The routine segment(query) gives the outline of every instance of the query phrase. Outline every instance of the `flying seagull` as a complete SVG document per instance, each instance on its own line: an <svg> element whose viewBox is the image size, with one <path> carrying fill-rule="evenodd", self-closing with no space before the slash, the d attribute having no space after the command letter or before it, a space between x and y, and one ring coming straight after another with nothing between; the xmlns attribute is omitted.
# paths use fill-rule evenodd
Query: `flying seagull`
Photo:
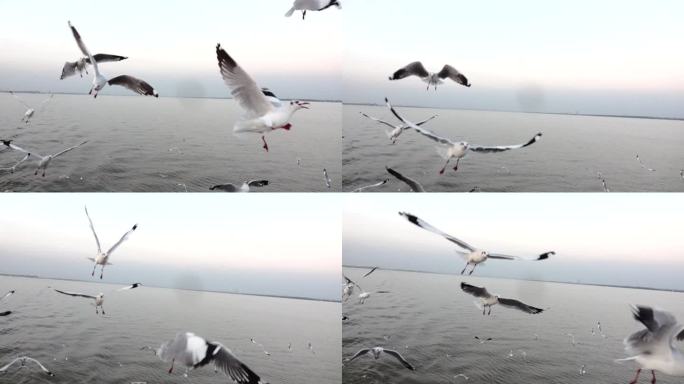
<svg viewBox="0 0 684 384"><path fill-rule="evenodd" d="M383 352L393 357L399 361L403 366L410 370L416 370L409 362L405 360L401 354L394 350L386 349L382 347L375 347L373 348L365 348L360 350L352 357L347 360L349 362L353 361L353 360L370 352L373 356L375 360L379 359L379 358Z"/></svg>
<svg viewBox="0 0 684 384"><path fill-rule="evenodd" d="M519 257L496 253L493 253L475 248L467 243L436 228L414 215L404 212L399 212L399 215L403 217L411 223L421 228L439 235L443 237L447 240L468 251L469 252L456 251L466 260L466 264L460 274L464 274L468 266L472 265L469 275L473 273L477 265L484 262L488 259L515 260L528 260ZM547 259L551 255L555 255L555 252L550 251L542 254L531 260L538 261Z"/></svg>
<svg viewBox="0 0 684 384"><path fill-rule="evenodd" d="M37 110L31 106L18 96L12 91L8 92L27 109L22 117L21 121L28 124L30 120L34 115ZM41 111L47 103L52 100L54 95L50 94L46 99L42 101L38 108Z"/></svg>
<svg viewBox="0 0 684 384"><path fill-rule="evenodd" d="M363 277L364 278L368 276L378 269L380 267L373 267L370 271L366 273Z"/></svg>
<svg viewBox="0 0 684 384"><path fill-rule="evenodd" d="M385 179L385 180L369 185L368 185L354 189L352 192L356 193L357 192L362 192L368 189L376 188L381 186L385 184L389 181L389 179Z"/></svg>
<svg viewBox="0 0 684 384"><path fill-rule="evenodd" d="M12 167L10 171L13 172L16 167L23 162L27 160L32 156L38 159L38 164L36 169L33 175L38 175L38 173L42 171L42 177L45 177L46 171L52 160L60 156L80 147L89 141L84 141L77 145L73 146L51 155L43 156L34 151L29 151L15 145L10 142L13 140L3 140L2 143L8 147L14 150L22 152L27 154L23 159Z"/></svg>
<svg viewBox="0 0 684 384"><path fill-rule="evenodd" d="M390 291L382 290L380 290L372 292L366 292L362 290L360 286L357 285L362 292L358 295L359 300L358 303L360 304L364 304L367 299L373 294L383 294L390 293Z"/></svg>
<svg viewBox="0 0 684 384"><path fill-rule="evenodd" d="M90 57L83 57L78 60L73 62L65 62L60 79L61 80L74 75L78 72L80 77L83 77L83 72L88 73L87 69L87 65L92 65ZM92 57L97 63L114 62L121 61L127 59L127 57L117 55L105 54L96 54Z"/></svg>
<svg viewBox="0 0 684 384"><path fill-rule="evenodd" d="M96 98L99 92L107 85L117 85L122 86L141 95L158 97L159 95L150 84L140 79L127 75L122 75L109 79L105 77L100 73L97 60L90 54L79 33L69 20L69 26L79 48L84 55L89 58L90 62L92 63L95 74L92 82L93 86L89 92L89 94Z"/></svg>
<svg viewBox="0 0 684 384"><path fill-rule="evenodd" d="M344 280L345 278L345 283L343 289L342 297L342 301L347 301L354 291L354 286L359 287L359 290L363 290L361 288L358 284L347 277L343 275Z"/></svg>
<svg viewBox="0 0 684 384"><path fill-rule="evenodd" d="M413 76L419 77L423 82L427 83L426 89L429 90L430 86L434 86L436 91L438 85L442 84L445 79L450 79L464 86L469 87L471 86L466 77L452 66L447 64L437 73L428 72L420 61L415 61L396 71L393 75L389 77L389 80L398 80Z"/></svg>
<svg viewBox="0 0 684 384"><path fill-rule="evenodd" d="M684 353L674 347L675 341L684 341L684 325L677 322L677 320L671 313L645 306L632 306L634 319L642 323L646 328L632 334L624 340L625 350L631 356L617 361L635 361L639 366L634 379L630 383L634 384L638 382L639 375L643 369L651 370L652 376L652 383L656 383L655 370L671 376L684 376Z"/></svg>
<svg viewBox="0 0 684 384"><path fill-rule="evenodd" d="M9 290L4 296L0 298L0 302L4 301L4 300L16 292L13 290ZM0 317L9 315L13 312L11 311L3 311L5 312L0 312Z"/></svg>
<svg viewBox="0 0 684 384"><path fill-rule="evenodd" d="M641 166L641 167L650 172L655 172L656 170L652 168L647 167L642 161L639 155L637 153L636 156L636 160L638 161Z"/></svg>
<svg viewBox="0 0 684 384"><path fill-rule="evenodd" d="M172 373L176 362L192 369L196 369L213 362L216 369L222 371L227 375L235 382L241 384L265 384L256 373L243 363L227 348L221 344L216 342L210 342L201 337L189 332L184 333L178 333L175 338L164 343L157 350L149 347L143 347L143 349L152 349L159 358L165 362L171 362L171 366L168 372Z"/></svg>
<svg viewBox="0 0 684 384"><path fill-rule="evenodd" d="M407 184L412 192L426 192L422 185L418 182L408 177L403 175L389 167L386 167L387 172L399 180Z"/></svg>
<svg viewBox="0 0 684 384"><path fill-rule="evenodd" d="M249 180L251 181L243 182L239 187L231 183L213 185L208 189L212 190L217 190L225 192L244 192L242 193L250 192L251 187L264 187L269 184L269 180Z"/></svg>
<svg viewBox="0 0 684 384"><path fill-rule="evenodd" d="M498 304L504 307L516 309L531 314L535 314L543 312L543 309L530 306L514 299L501 298L497 295L492 295L483 287L479 287L468 284L464 282L461 282L461 289L465 292L474 296L480 299L483 306L483 310L482 314L485 315L485 310L489 309L487 314L490 315L492 306Z"/></svg>
<svg viewBox="0 0 684 384"><path fill-rule="evenodd" d="M103 253L101 247L98 237L91 219L88 212L87 207L85 207L85 212L89 222L90 228L95 238L96 243L97 247L97 255L93 258L89 257L87 258L95 263L92 271L91 276L94 276L95 270L98 265L101 265L101 272L100 279L102 279L104 267L112 264L108 262L112 252L116 250L125 240L127 240L128 236L137 229L138 225L136 224L119 239L110 249Z"/></svg>
<svg viewBox="0 0 684 384"><path fill-rule="evenodd" d="M380 124L383 124L392 129L387 131L386 130L386 134L393 144L395 145L397 138L406 130L411 128L405 124L395 125L388 122L368 115L362 112L360 112L363 116ZM429 118L416 123L416 125L420 126L424 124L437 117L439 115L434 115Z"/></svg>
<svg viewBox="0 0 684 384"><path fill-rule="evenodd" d="M322 11L335 5L339 9L341 9L341 5L338 0L295 0L292 7L288 11L285 15L287 17L291 17L294 12L299 10L302 11L302 20L304 20L306 15L307 11Z"/></svg>
<svg viewBox="0 0 684 384"><path fill-rule="evenodd" d="M37 360L30 357L25 356L23 357L18 357L8 364L0 368L0 373L5 373L9 367L13 365L18 362L21 363L19 369L27 367L26 362L32 362L39 366L43 372L44 372L49 376L54 376L54 374L44 366Z"/></svg>
<svg viewBox="0 0 684 384"><path fill-rule="evenodd" d="M263 148L268 152L268 145L265 139L265 134L277 129L289 130L292 126L289 122L295 112L301 109L308 109L309 103L296 100L287 103L283 102L267 89L260 88L250 75L217 43L216 51L219 69L225 84L231 91L233 97L246 112L245 116L234 124L234 133L255 133L260 134L263 142Z"/></svg>
<svg viewBox="0 0 684 384"><path fill-rule="evenodd" d="M330 189L332 185L332 182L330 178L326 169L324 167L323 172L324 180L328 189Z"/></svg>
<svg viewBox="0 0 684 384"><path fill-rule="evenodd" d="M57 290L59 289L53 289L58 293L75 297L81 297L90 299L94 300L95 307L97 315L99 313L98 306L102 311L102 315L106 315L103 307L104 295L103 293L100 293L95 296L85 294L81 293L72 292Z"/></svg>
<svg viewBox="0 0 684 384"><path fill-rule="evenodd" d="M117 290L120 291L129 290L137 288L143 285L141 284L143 283L134 283L128 286L124 287L123 287Z"/></svg>
<svg viewBox="0 0 684 384"><path fill-rule="evenodd" d="M597 173L597 177L600 181L601 180L604 192L610 192L610 191L609 187L608 187L605 179L600 171L598 172Z"/></svg>
<svg viewBox="0 0 684 384"><path fill-rule="evenodd" d="M438 143L438 152L445 160L445 164L439 173L443 174L449 162L453 158L457 159L454 171L458 170L458 165L461 159L467 155L470 151L478 153L497 153L526 147L532 145L542 137L542 132L538 133L526 143L502 146L486 146L471 144L464 141L454 141L437 135L430 131L420 127L400 116L387 99L385 99L388 107L397 118L424 136Z"/></svg>
<svg viewBox="0 0 684 384"><path fill-rule="evenodd" d="M489 341L491 341L494 339L491 337L483 338L477 337L479 336L474 336L474 339L478 340L480 344L483 344Z"/></svg>

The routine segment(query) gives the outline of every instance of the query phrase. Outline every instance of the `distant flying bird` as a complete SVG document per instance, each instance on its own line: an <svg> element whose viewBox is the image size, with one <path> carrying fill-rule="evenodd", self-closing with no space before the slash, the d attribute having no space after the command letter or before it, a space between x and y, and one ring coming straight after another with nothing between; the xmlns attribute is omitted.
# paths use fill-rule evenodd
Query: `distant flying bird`
<svg viewBox="0 0 684 384"><path fill-rule="evenodd" d="M12 91L8 92L27 109L22 117L21 121L28 124L30 120L34 115L37 109L35 109L18 96ZM47 103L52 100L54 95L50 94L46 99L42 101L37 110L42 110Z"/></svg>
<svg viewBox="0 0 684 384"><path fill-rule="evenodd" d="M329 176L327 171L324 167L323 172L324 180L327 188L330 189L332 185L332 181Z"/></svg>
<svg viewBox="0 0 684 384"><path fill-rule="evenodd" d="M491 341L494 339L491 337L483 338L477 337L479 336L474 336L474 339L478 340L480 344L483 344L489 341Z"/></svg>
<svg viewBox="0 0 684 384"><path fill-rule="evenodd" d="M234 133L253 133L260 134L263 142L263 148L268 152L268 145L265 139L265 134L274 130L281 129L289 130L292 126L289 122L295 112L301 109L309 109L309 103L296 100L285 103L278 99L270 90L260 88L250 75L217 43L216 52L219 69L225 84L231 91L231 95L246 112L245 116L234 124Z"/></svg>
<svg viewBox="0 0 684 384"><path fill-rule="evenodd" d="M359 300L358 303L360 304L364 304L367 299L373 294L383 294L390 293L390 291L382 290L375 291L371 292L367 292L362 290L362 291L358 296ZM359 285L359 289L361 290L361 288Z"/></svg>
<svg viewBox="0 0 684 384"><path fill-rule="evenodd" d="M485 315L486 309L490 309L487 314L490 315L492 306L498 304L504 307L515 309L531 314L537 314L543 312L543 309L531 306L514 299L501 298L497 295L492 295L483 287L479 287L468 284L464 282L461 282L461 289L465 292L474 296L481 300L483 310L481 314Z"/></svg>
<svg viewBox="0 0 684 384"><path fill-rule="evenodd" d="M346 361L350 362L361 356L362 356L370 352L376 361L379 358L383 352L393 357L401 363L405 367L411 370L415 370L415 368L398 352L394 350L386 349L382 347L376 347L372 348L365 348L360 350L354 355Z"/></svg>
<svg viewBox="0 0 684 384"><path fill-rule="evenodd" d="M99 314L98 307L102 310L102 315L106 315L103 306L104 298L104 294L100 293L94 296L81 293L74 292L62 291L57 289L53 289L57 292L61 294L70 296L75 297L79 297L86 298L94 300L95 307L96 311L96 314Z"/></svg>
<svg viewBox="0 0 684 384"><path fill-rule="evenodd" d="M353 193L362 192L366 190L379 187L385 184L389 181L389 179L385 179L385 180L372 184L357 188L352 191Z"/></svg>
<svg viewBox="0 0 684 384"><path fill-rule="evenodd" d="M213 185L208 189L213 190L217 190L225 192L239 192L243 193L250 192L252 187L264 187L269 184L269 180L250 180L242 183L239 187L231 183Z"/></svg>
<svg viewBox="0 0 684 384"><path fill-rule="evenodd" d="M343 275L344 280L345 278L345 283L343 288L342 297L342 301L345 302L353 295L354 291L354 287L358 287L360 291L361 290L362 290L360 286L358 284L347 277Z"/></svg>
<svg viewBox="0 0 684 384"><path fill-rule="evenodd" d="M127 75L122 75L109 79L105 77L100 73L97 60L90 54L79 33L73 25L69 22L69 26L72 32L74 38L79 48L84 55L88 57L93 67L95 73L92 84L93 84L89 94L96 98L99 92L107 85L118 85L126 88L141 95L158 97L159 95L150 84L140 79Z"/></svg>
<svg viewBox="0 0 684 384"><path fill-rule="evenodd" d="M471 86L466 77L452 66L447 64L437 73L428 72L420 61L415 61L396 71L393 75L389 77L389 80L398 80L413 76L419 77L423 82L427 83L427 90L433 85L436 91L438 85L442 84L444 79L450 79L464 86L469 87Z"/></svg>
<svg viewBox="0 0 684 384"><path fill-rule="evenodd" d="M386 167L386 171L399 180L403 182L408 185L412 192L426 192L423 186L418 182L392 169L393 168Z"/></svg>
<svg viewBox="0 0 684 384"><path fill-rule="evenodd" d="M610 190L607 185L606 181L601 172L599 172L601 171L597 172L597 178L602 181L602 185L604 192L610 192Z"/></svg>
<svg viewBox="0 0 684 384"><path fill-rule="evenodd" d="M37 360L30 357L25 356L23 357L18 357L8 364L0 368L0 373L5 373L9 367L13 365L18 362L20 363L19 369L27 367L26 362L32 362L39 366L41 370L49 376L53 376L55 375Z"/></svg>
<svg viewBox="0 0 684 384"><path fill-rule="evenodd" d="M143 285L141 284L143 283L134 283L128 286L124 287L123 287L117 290L120 291L129 290L137 288Z"/></svg>
<svg viewBox="0 0 684 384"><path fill-rule="evenodd" d="M36 169L33 175L38 175L38 173L42 171L42 177L45 177L46 171L52 160L60 156L80 147L89 141L84 141L77 145L73 146L51 155L43 156L34 151L29 151L15 145L11 144L11 140L2 140L3 144L14 150L26 153L26 157L12 167L10 171L13 173L15 168L20 164L27 160L32 156L38 159L38 164Z"/></svg>
<svg viewBox="0 0 684 384"><path fill-rule="evenodd" d="M634 319L642 323L646 328L630 335L624 340L625 350L631 356L617 361L635 361L640 367L631 383L637 383L641 369L651 370L652 376L652 383L656 383L655 370L668 375L680 377L684 376L684 353L674 347L674 341L684 341L684 325L677 322L677 320L671 313L645 306L632 306Z"/></svg>
<svg viewBox="0 0 684 384"><path fill-rule="evenodd" d="M478 153L495 153L524 148L533 144L542 137L542 132L538 133L526 143L502 146L488 146L476 145L463 141L454 141L437 135L430 131L420 127L400 116L387 99L385 100L389 109L397 118L415 130L422 135L440 144L437 148L439 155L444 158L445 164L439 173L443 174L450 160L456 158L456 164L453 171L458 170L458 166L461 159L467 155L470 151Z"/></svg>
<svg viewBox="0 0 684 384"><path fill-rule="evenodd" d="M73 62L65 62L60 79L61 80L74 75L75 75L77 71L81 78L84 71L88 75L87 65L92 65L90 57L85 57ZM92 57L97 63L114 62L121 61L127 59L127 57L117 55L105 54L96 54Z"/></svg>
<svg viewBox="0 0 684 384"><path fill-rule="evenodd" d="M168 372L172 373L176 362L192 369L196 369L213 362L216 369L222 371L234 381L240 384L265 384L258 375L236 357L228 348L217 342L210 342L201 337L189 332L184 333L178 333L175 338L164 343L157 349L146 347L142 349L152 349L159 358L165 362L171 362L171 366Z"/></svg>
<svg viewBox="0 0 684 384"><path fill-rule="evenodd" d="M101 272L100 279L102 279L104 267L107 265L112 265L109 262L109 258L114 251L127 239L129 235L137 229L138 225L136 224L119 239L110 249L103 253L101 247L98 237L91 219L88 212L87 207L85 207L85 212L89 222L90 228L93 234L96 241L97 249L97 254L95 258L88 257L88 259L95 263L92 271L91 276L94 276L95 270L98 265L102 266L101 267Z"/></svg>
<svg viewBox="0 0 684 384"><path fill-rule="evenodd" d="M656 170L652 168L647 167L642 161L639 155L637 153L636 155L636 159L641 166L641 167L650 172L655 172Z"/></svg>
<svg viewBox="0 0 684 384"><path fill-rule="evenodd" d="M398 214L411 223L421 228L444 237L444 238L469 252L456 251L466 260L466 264L460 274L464 274L468 266L472 264L472 268L469 274L472 274L478 264L485 262L488 259L515 260L528 260L539 261L548 259L550 255L556 255L553 251L546 252L541 254L534 259L526 259L516 256L494 253L478 249L459 239L440 230L414 215L404 212Z"/></svg>
<svg viewBox="0 0 684 384"><path fill-rule="evenodd" d="M364 278L368 276L373 273L373 272L379 268L380 267L374 267L362 277L364 277Z"/></svg>
<svg viewBox="0 0 684 384"><path fill-rule="evenodd" d="M9 290L4 296L0 298L0 303L10 296L16 292L13 290ZM0 312L0 317L9 315L13 312L11 311L2 311L4 312Z"/></svg>
<svg viewBox="0 0 684 384"><path fill-rule="evenodd" d="M397 125L392 124L388 122L368 115L362 112L360 112L363 116L380 124L383 124L392 129L386 132L386 134L393 144L395 144L398 137L406 130L411 128L407 125L403 124ZM424 124L437 117L439 115L434 115L429 118L416 123L416 125L420 126Z"/></svg>
<svg viewBox="0 0 684 384"><path fill-rule="evenodd" d="M299 10L302 11L302 20L304 20L306 15L307 11L322 11L335 5L338 9L342 9L339 0L295 0L292 7L285 15L287 17L291 17L294 12Z"/></svg>

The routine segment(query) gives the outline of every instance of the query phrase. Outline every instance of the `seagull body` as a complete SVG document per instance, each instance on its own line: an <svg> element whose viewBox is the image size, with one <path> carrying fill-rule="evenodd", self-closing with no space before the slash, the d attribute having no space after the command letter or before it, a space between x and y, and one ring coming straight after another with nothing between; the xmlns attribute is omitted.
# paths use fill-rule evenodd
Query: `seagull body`
<svg viewBox="0 0 684 384"><path fill-rule="evenodd" d="M260 134L264 144L263 148L268 152L268 145L265 139L265 134L277 129L289 130L292 126L289 122L293 114L300 109L308 109L309 103L296 100L285 103L278 99L272 92L265 88L261 89L250 76L218 43L215 50L221 75L225 83L231 91L232 96L246 112L245 116L234 124L234 133L253 133Z"/></svg>
<svg viewBox="0 0 684 384"><path fill-rule="evenodd" d="M93 67L95 73L93 78L91 90L89 92L95 99L99 92L107 85L120 85L132 91L142 95L158 97L159 95L150 84L144 81L128 75L122 75L109 79L108 79L100 73L97 60L90 54L79 33L73 25L69 22L69 26L80 50L89 60Z"/></svg>
<svg viewBox="0 0 684 384"><path fill-rule="evenodd" d="M236 192L245 193L250 192L251 187L263 187L269 184L269 180L250 180L252 181L243 182L239 187L231 183L213 185L209 190L218 190L226 192Z"/></svg>
<svg viewBox="0 0 684 384"><path fill-rule="evenodd" d="M488 251L480 250L459 239L440 230L412 214L404 212L399 212L399 215L403 217L411 223L421 228L439 235L469 252L456 251L466 260L466 264L460 274L464 274L469 265L472 265L469 275L473 273L477 265L483 263L488 259L513 260L530 260L519 257L496 253L489 253ZM542 254L531 260L538 261L545 260L551 255L555 255L555 252L550 251Z"/></svg>
<svg viewBox="0 0 684 384"><path fill-rule="evenodd" d="M418 182L408 177L403 175L389 167L386 167L387 172L399 180L407 184L412 192L426 192L423 186Z"/></svg>
<svg viewBox="0 0 684 384"><path fill-rule="evenodd" d="M420 127L400 116L386 98L385 100L392 113L400 120L415 130L422 135L436 142L440 145L437 149L440 156L444 158L445 164L439 173L443 174L450 160L455 158L456 160L454 171L458 170L458 165L461 159L466 156L469 152L484 153L497 153L526 147L532 145L542 137L542 133L538 133L531 139L525 143L505 146L484 146L471 144L465 141L455 141L439 136L428 130Z"/></svg>
<svg viewBox="0 0 684 384"><path fill-rule="evenodd" d="M98 306L102 311L102 315L106 315L103 306L104 298L104 294L100 293L95 296L74 292L62 291L57 289L53 289L57 292L61 294L76 297L81 297L90 299L94 300L95 307L97 315L99 313Z"/></svg>
<svg viewBox="0 0 684 384"><path fill-rule="evenodd" d="M289 17L296 11L302 11L302 20L304 20L306 15L307 11L321 11L336 5L337 9L341 9L341 5L338 0L295 0L292 7L288 11L284 16Z"/></svg>
<svg viewBox="0 0 684 384"><path fill-rule="evenodd" d="M643 324L646 328L630 335L624 340L625 350L632 356L619 361L634 361L640 366L632 383L636 383L642 369L652 370L652 383L656 383L655 370L671 376L684 376L684 353L674 347L674 341L684 341L684 325L677 322L676 318L670 313L644 306L635 306L632 311L635 319Z"/></svg>
<svg viewBox="0 0 684 384"><path fill-rule="evenodd" d="M353 357L349 358L347 362L350 362L361 356L366 354L370 352L375 360L379 359L382 354L385 353L393 357L399 361L405 368L412 370L416 369L407 361L397 351L386 349L382 347L375 347L373 348L367 348L359 350Z"/></svg>
<svg viewBox="0 0 684 384"><path fill-rule="evenodd" d="M423 82L427 83L427 90L433 85L436 91L438 85L443 84L444 80L448 78L464 86L469 87L471 86L466 77L452 66L447 64L437 73L428 72L420 61L415 61L396 71L393 75L389 77L389 80L398 80L413 76L419 77Z"/></svg>
<svg viewBox="0 0 684 384"><path fill-rule="evenodd" d="M395 144L398 137L406 130L410 129L411 127L405 124L395 125L388 122L368 115L362 112L360 112L363 116L380 124L383 124L392 129L387 131L386 130L386 134L393 144ZM424 124L437 117L439 115L434 115L429 118L422 121L416 123L416 125L420 126Z"/></svg>
<svg viewBox="0 0 684 384"><path fill-rule="evenodd" d="M5 373L9 367L13 365L18 362L21 363L19 369L27 367L26 362L32 362L38 365L44 373L45 372L48 376L54 376L54 374L44 366L37 360L30 357L25 356L23 357L18 357L8 364L0 368L0 373Z"/></svg>
<svg viewBox="0 0 684 384"><path fill-rule="evenodd" d="M98 236L94 228L94 226L90 217L87 210L87 207L85 207L85 212L89 221L90 228L95 238L97 247L97 253L96 257L92 258L87 258L95 263L92 271L91 276L94 276L95 270L98 265L101 265L101 272L100 279L102 279L104 267L112 264L108 262L112 252L116 250L125 240L127 240L128 236L137 229L137 224L136 224L120 238L118 242L113 245L110 249L105 252L102 251Z"/></svg>
<svg viewBox="0 0 684 384"><path fill-rule="evenodd" d="M531 314L535 314L543 312L543 309L534 307L513 299L502 298L497 295L492 295L483 287L478 287L462 282L461 285L461 289L465 292L474 296L480 298L483 308L482 314L485 315L485 310L489 309L487 314L491 316L491 307L494 305L499 304L504 307L516 309Z"/></svg>
<svg viewBox="0 0 684 384"><path fill-rule="evenodd" d="M8 92L17 100L23 105L27 108L21 120L27 124L29 123L30 119L35 115L36 109L31 106L24 101L20 98L12 91ZM39 108L41 109L50 101L51 101L54 95L50 94L46 99L42 101Z"/></svg>
<svg viewBox="0 0 684 384"><path fill-rule="evenodd" d="M240 384L267 384L262 382L259 376L243 363L227 348L221 344L216 342L210 342L190 332L178 333L175 338L164 343L159 348L155 350L155 354L164 362L171 362L171 367L168 372L172 373L175 362L181 364L191 369L196 369L213 362L216 369L222 371L234 381Z"/></svg>
<svg viewBox="0 0 684 384"><path fill-rule="evenodd" d="M83 57L78 60L73 62L65 62L60 79L61 80L74 75L78 72L81 78L84 71L88 75L87 65L92 65L91 58L89 57ZM94 54L93 59L98 63L110 62L114 62L121 61L127 59L127 57L117 55L105 54Z"/></svg>

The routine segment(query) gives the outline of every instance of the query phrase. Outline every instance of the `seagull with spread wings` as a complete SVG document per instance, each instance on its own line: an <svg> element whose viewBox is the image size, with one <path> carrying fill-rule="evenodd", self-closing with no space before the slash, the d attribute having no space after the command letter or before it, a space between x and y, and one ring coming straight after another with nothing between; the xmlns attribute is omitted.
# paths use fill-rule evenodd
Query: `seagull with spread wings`
<svg viewBox="0 0 684 384"><path fill-rule="evenodd" d="M90 57L83 57L78 60L73 62L65 62L60 79L61 80L74 75L78 72L81 78L84 71L88 75L87 66L92 64ZM117 55L105 54L96 54L92 57L96 63L115 62L121 61L127 59L127 57Z"/></svg>
<svg viewBox="0 0 684 384"><path fill-rule="evenodd" d="M209 188L211 190L217 190L225 192L239 192L243 193L250 192L252 187L264 187L269 184L269 180L249 180L251 181L243 182L240 186L230 183L220 184L214 185Z"/></svg>
<svg viewBox="0 0 684 384"><path fill-rule="evenodd" d="M29 123L30 119L35 115L36 109L31 106L18 96L12 91L8 92L27 109L21 120L27 124ZM38 108L41 112L45 105L53 99L54 95L50 94L46 99L42 101Z"/></svg>
<svg viewBox="0 0 684 384"><path fill-rule="evenodd" d="M42 364L37 360L27 356L19 357L8 364L0 368L0 373L4 373L12 366L16 363L20 363L19 369L27 367L26 363L31 362L35 363L44 372L49 376L54 376L54 374Z"/></svg>
<svg viewBox="0 0 684 384"><path fill-rule="evenodd" d="M517 300L513 299L502 298L497 295L493 295L487 291L485 287L478 287L462 282L461 285L461 289L465 292L479 298L482 305L482 314L485 315L486 309L490 309L487 314L491 316L491 307L494 305L499 304L504 307L515 309L531 314L537 314L543 312L543 309L531 306Z"/></svg>
<svg viewBox="0 0 684 384"><path fill-rule="evenodd" d="M389 80L399 80L407 77L414 76L418 77L427 84L426 90L429 90L430 86L434 86L436 91L437 86L443 83L445 79L450 79L457 83L469 88L471 85L463 74L450 65L446 64L440 71L436 73L428 72L420 61L416 61L409 64L404 67L397 70L389 78Z"/></svg>
<svg viewBox="0 0 684 384"><path fill-rule="evenodd" d="M15 292L15 290L9 290L4 296L0 298L0 303L2 302L10 296L14 294ZM0 317L9 315L13 312L11 311L2 311L4 312L0 312Z"/></svg>
<svg viewBox="0 0 684 384"><path fill-rule="evenodd" d="M382 347L376 347L372 348L365 348L360 350L354 355L346 361L350 362L361 356L366 354L371 353L375 360L379 359L380 356L384 353L393 357L401 363L405 367L410 370L416 370L401 354L394 350L386 349Z"/></svg>
<svg viewBox="0 0 684 384"><path fill-rule="evenodd" d="M396 125L390 123L384 120L370 116L362 112L360 112L361 115L380 124L385 125L391 129L386 131L386 135L392 142L392 144L395 144L398 137L406 130L410 129L409 125L404 124ZM439 115L434 115L426 119L416 123L416 125L420 126L424 124L437 117Z"/></svg>
<svg viewBox="0 0 684 384"><path fill-rule="evenodd" d="M12 174L17 166L27 160L32 156L38 159L38 165L33 175L38 175L42 170L42 177L45 177L46 171L52 160L69 152L80 147L89 141L84 141L77 145L73 146L51 155L43 156L34 151L26 150L11 143L14 140L2 140L2 143L7 147L13 150L25 153L25 157L9 169Z"/></svg>
<svg viewBox="0 0 684 384"><path fill-rule="evenodd" d="M79 297L94 300L95 310L96 308L96 314L99 314L98 307L101 309L102 315L106 315L103 307L104 297L104 293L99 293L95 296L77 292L61 291L63 290L53 289L58 293L74 297Z"/></svg>
<svg viewBox="0 0 684 384"><path fill-rule="evenodd" d="M91 219L88 212L87 207L85 207L85 212L89 222L90 228L94 236L96 242L97 248L97 255L93 258L89 257L87 258L95 263L92 271L91 276L94 276L95 270L98 265L102 266L101 267L101 272L100 279L102 279L104 267L107 265L112 265L109 262L109 258L114 251L127 239L129 235L137 229L138 225L136 224L129 230L110 248L105 252L103 252L101 247L100 242Z"/></svg>

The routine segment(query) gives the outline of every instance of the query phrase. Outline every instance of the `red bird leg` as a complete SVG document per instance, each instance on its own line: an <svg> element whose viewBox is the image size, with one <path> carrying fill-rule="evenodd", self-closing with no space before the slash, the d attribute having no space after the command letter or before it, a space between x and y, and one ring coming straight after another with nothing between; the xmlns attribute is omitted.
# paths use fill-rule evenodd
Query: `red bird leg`
<svg viewBox="0 0 684 384"><path fill-rule="evenodd" d="M293 126L289 123L286 124L281 127L281 128L287 130L291 130L289 129Z"/></svg>
<svg viewBox="0 0 684 384"><path fill-rule="evenodd" d="M172 359L172 364L169 370L168 371L169 375L170 374L172 373L175 361L175 359Z"/></svg>
<svg viewBox="0 0 684 384"><path fill-rule="evenodd" d="M654 370L650 371L652 372L652 379L651 383L654 384L656 383L656 379Z"/></svg>
<svg viewBox="0 0 684 384"><path fill-rule="evenodd" d="M639 381L638 380L641 370L641 368L639 368L636 372L636 374L634 378L629 384L635 384Z"/></svg>
<svg viewBox="0 0 684 384"><path fill-rule="evenodd" d="M268 145L265 139L265 136L263 136L261 137L264 144L263 147L268 153L269 150Z"/></svg>

